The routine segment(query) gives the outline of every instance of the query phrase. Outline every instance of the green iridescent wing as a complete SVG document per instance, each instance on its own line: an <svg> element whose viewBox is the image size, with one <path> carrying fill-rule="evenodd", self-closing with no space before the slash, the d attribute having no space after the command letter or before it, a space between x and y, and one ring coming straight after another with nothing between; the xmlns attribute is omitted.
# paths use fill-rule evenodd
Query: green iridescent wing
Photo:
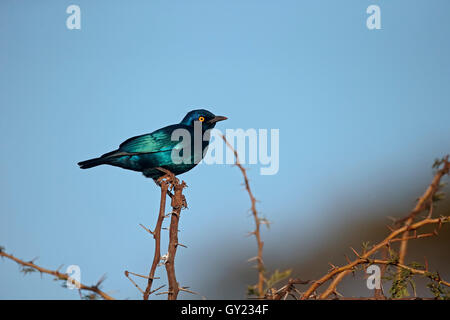
<svg viewBox="0 0 450 320"><path fill-rule="evenodd" d="M169 151L173 149L180 141L172 141L171 137L173 130L177 128L174 126L169 126L158 130L152 133L133 137L127 140L120 145L118 151L128 153L153 153L158 152Z"/></svg>

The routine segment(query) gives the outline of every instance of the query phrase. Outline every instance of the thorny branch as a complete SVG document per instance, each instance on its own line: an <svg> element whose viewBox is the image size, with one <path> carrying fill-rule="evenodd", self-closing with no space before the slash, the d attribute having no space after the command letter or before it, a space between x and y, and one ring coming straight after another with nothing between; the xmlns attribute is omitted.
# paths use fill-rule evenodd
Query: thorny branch
<svg viewBox="0 0 450 320"><path fill-rule="evenodd" d="M450 217L443 217L441 218L431 219L429 218L416 223L408 227L405 226L394 231L389 236L379 243L373 246L372 249L352 262L342 267L333 269L329 273L318 280L304 293L302 299L306 299L321 285L332 278L336 275L336 277L326 290L325 292L320 295L320 299L326 299L330 294L334 293L337 285L347 274L351 273L355 266L364 263L371 263L370 257L372 255L380 249L385 246L389 247L390 243L403 240L401 239L395 238L409 230L416 230L424 225L435 224L439 226L443 223L449 221ZM399 267L403 267L403 264L397 263L390 263Z"/></svg>
<svg viewBox="0 0 450 320"><path fill-rule="evenodd" d="M264 243L261 239L260 231L260 227L262 223L258 215L256 208L256 200L250 188L249 181L246 173L246 169L241 165L237 151L233 147L226 139L222 134L222 138L226 144L233 152L236 160L235 164L240 170L244 178L245 187L249 195L251 203L251 210L255 223L255 230L250 233L255 236L257 244L257 256L254 258L257 260L258 274L257 292L259 298L264 298L264 291L263 287L265 280L264 274L265 270L263 259L263 247Z"/></svg>
<svg viewBox="0 0 450 320"><path fill-rule="evenodd" d="M345 266L339 267L332 265L332 269L328 273L318 280L314 281L303 281L298 279L289 279L288 284L277 290L271 288L270 293L266 294L265 298L274 300L285 299L290 295L296 300L298 296L302 300L313 298L326 299L332 294L340 295L336 289L339 282L348 274L354 271L358 265L367 265L378 264L387 266L391 265L401 269L406 270L413 274L425 276L440 284L450 287L450 282L443 280L437 273L435 274L428 271L428 266L423 270L405 265L399 262L398 259L387 260L383 259L370 259L371 256L384 247L390 248L391 243L402 241L401 235L408 231L416 231L420 228L426 225L437 225L437 228L441 228L442 224L450 221L450 216L432 219L430 217L409 226L404 226L394 231L382 241L375 245L368 251L363 254L359 254L355 249L351 248L358 259L350 261ZM321 285L334 278L335 277L327 289L321 295L317 296L316 291ZM303 294L295 288L294 284L306 284L310 282L314 282ZM409 237L408 240L413 239L418 239L436 235L437 231L431 233L416 235Z"/></svg>
<svg viewBox="0 0 450 320"><path fill-rule="evenodd" d="M145 229L152 234L155 241L155 245L154 256L151 268L149 274L148 279L147 286L143 295L143 300L148 300L150 294L153 281L156 269L161 259L160 247L161 237L161 233L162 223L164 219L165 213L166 196L169 186L167 180L163 180L160 182L161 192L160 208L156 226L153 232L147 229Z"/></svg>
<svg viewBox="0 0 450 320"><path fill-rule="evenodd" d="M431 209L433 205L433 198L437 191L439 191L441 178L445 175L449 173L450 169L450 163L448 160L449 156L447 155L443 160L442 158L443 165L441 169L437 171L434 177L432 182L427 189L423 195L419 199L416 205L409 215L406 218L404 225L407 226L411 225L414 221L415 217L421 212L427 209L427 208ZM409 232L405 232L402 236L402 241L400 246L399 255L399 262L404 263L405 258L407 249L408 239Z"/></svg>
<svg viewBox="0 0 450 320"><path fill-rule="evenodd" d="M305 281L298 279L289 279L287 284L277 290L271 287L270 281L265 278L265 270L262 256L264 244L261 239L260 232L260 227L263 222L256 209L256 201L250 188L249 182L246 171L240 163L237 151L230 145L223 135L222 138L234 154L236 159L236 165L240 170L244 178L244 184L251 201L251 210L255 223L255 229L251 234L255 235L259 252L255 258L258 263L258 275L257 294L259 298L279 300L284 300L291 296L295 299L299 298L303 300L312 298L327 299L331 294L343 296L337 292L337 286L346 275L355 271L357 266L377 264L385 266L393 266L397 268L397 275L401 275L401 270L407 271L408 273L427 277L439 285L450 287L450 282L443 280L438 273L428 272L428 263L425 261L425 266L415 267L414 264L408 265L404 264L408 240L419 239L437 235L443 223L450 222L450 216L442 216L438 218L432 218L434 202L438 199L438 191L442 187L441 178L450 173L450 163L447 156L441 160L437 161L433 167L438 169L431 183L425 192L418 200L416 205L406 218L396 221L397 228L390 228L391 233L383 240L369 248L366 247L362 254L351 248L357 258L351 262L347 257L348 263L341 267L332 266L331 270L319 280L313 281ZM156 182L161 188L161 195L160 208L156 226L153 232L142 225L141 226L152 235L155 240L155 250L153 262L148 277L131 272L125 270L125 275L143 295L146 301L151 294L166 286L161 286L156 289L151 290L157 265L164 259L169 285L168 291L157 294L167 294L169 300L176 300L180 291L198 294L179 285L176 279L174 263L177 247L184 246L178 242L178 226L181 210L187 207L185 198L182 193L186 185L184 181L182 183L169 172ZM103 278L95 285L89 286L83 284L72 278L69 274L43 268L30 261L26 262L7 253L0 246L0 256L14 261L23 267L23 272L37 271L55 276L57 280L69 280L79 289L80 295L82 290L93 292L85 297L92 299L98 296L106 300L115 300L100 288ZM169 246L167 255L161 256L160 246L162 223L165 217L166 195L171 198L172 211L169 232ZM383 249L390 253L391 245L396 242L400 242L400 248L399 255L388 260L385 256L381 259L370 258L376 253ZM130 274L147 279L147 286L144 292L129 276ZM427 225L435 225L434 232L418 234L418 230ZM312 283L304 293L300 292L294 285ZM316 290L330 280L333 280L322 294L317 294ZM428 215L420 221L414 221L418 214L428 209ZM264 291L263 284L267 283L268 288ZM399 227L399 223L404 225Z"/></svg>
<svg viewBox="0 0 450 320"><path fill-rule="evenodd" d="M30 268L41 273L43 273L55 276L59 280L68 280L77 287L80 291L83 290L89 291L96 295L98 295L106 300L114 300L114 298L110 296L99 288L104 279L104 278L100 279L96 285L90 286L85 285L79 282L66 273L62 273L57 270L52 270L41 267L35 264L31 261L27 262L15 257L11 254L7 253L0 249L0 256L7 258L14 261L20 265L26 268ZM29 272L26 269L25 272Z"/></svg>
<svg viewBox="0 0 450 320"><path fill-rule="evenodd" d="M286 300L288 296L292 296L294 299L298 299L297 298L294 293L295 292L300 296L303 294L293 285L298 284L307 284L311 281L308 280L294 279L289 279L287 284L276 291L274 288L269 289L270 293L268 292L265 297L266 299L273 300L282 300L280 299Z"/></svg>
<svg viewBox="0 0 450 320"><path fill-rule="evenodd" d="M129 273L134 274L126 270L125 274L127 277L143 295L144 300L148 300L149 296L163 287L161 286L154 290L151 289L155 275L156 269L161 263L162 259L165 265L168 279L169 287L168 291L160 294L168 294L168 300L176 300L180 290L185 291L183 287L179 287L175 273L175 258L177 247L180 246L186 247L178 242L178 226L180 214L182 209L187 207L186 200L182 192L186 185L183 180L181 184L172 172L162 168L158 168L166 174L154 182L161 187L161 196L159 213L156 225L154 231L149 230L146 226L141 225L146 231L153 235L155 242L154 256L151 268L147 280L147 286L144 292L129 276ZM171 199L172 212L168 215L171 215L171 221L169 231L169 242L168 253L161 257L161 236L162 224L165 216L166 198L168 194ZM142 277L141 275L133 274ZM173 195L171 190L174 191Z"/></svg>
<svg viewBox="0 0 450 320"><path fill-rule="evenodd" d="M369 250L361 255L352 249L358 259L348 262L348 264L342 267L333 267L328 273L318 280L313 283L301 297L301 299L308 299L315 296L316 289L332 278L333 280L326 290L319 296L319 299L327 299L329 295L337 293L336 288L343 278L354 270L357 265L364 264L374 264L391 265L396 266L399 270L403 269L415 274L425 275L437 282L446 286L450 286L449 282L440 279L439 275L434 275L425 270L421 270L410 267L404 264L404 260L406 252L406 244L408 240L428 237L436 235L442 224L450 221L450 216L436 218L432 219L433 200L441 185L440 181L443 176L449 173L450 165L449 161L447 156L437 163L437 167L444 165L437 172L434 177L432 182L409 215L404 220L406 221L402 227L395 229L391 229L391 233L382 241L375 245ZM392 242L401 242L400 255L396 261L388 260L380 260L370 259L370 257L381 249L386 247L388 250ZM426 225L437 225L437 228L431 233L417 235L417 230ZM418 214L428 208L428 216L422 220L414 223L414 219Z"/></svg>
<svg viewBox="0 0 450 320"><path fill-rule="evenodd" d="M179 180L175 178L172 180L174 193L172 199L171 205L173 209L171 213L171 221L169 231L169 239L168 256L165 265L166 268L169 286L168 296L168 300L176 300L179 292L183 288L180 288L178 283L176 279L175 268L175 257L178 245L180 245L178 242L178 226L181 210L183 208L187 207L185 198L182 192L186 186L186 182L179 183Z"/></svg>

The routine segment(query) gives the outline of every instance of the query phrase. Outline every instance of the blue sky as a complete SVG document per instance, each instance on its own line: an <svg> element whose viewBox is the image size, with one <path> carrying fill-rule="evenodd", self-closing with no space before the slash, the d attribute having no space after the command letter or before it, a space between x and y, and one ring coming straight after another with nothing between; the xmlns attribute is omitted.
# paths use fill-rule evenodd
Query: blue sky
<svg viewBox="0 0 450 320"><path fill-rule="evenodd" d="M93 283L106 272L105 289L118 298L140 299L139 293L122 274L124 270L147 274L152 257L153 241L138 224L155 225L160 192L153 182L137 173L105 166L81 172L76 163L114 149L125 139L180 121L189 109L203 108L228 117L218 128L280 129L280 170L276 176L260 176L258 166L250 166L249 174L259 210L275 224L265 233L266 249L282 256L285 244L280 238L303 239L300 249L307 254L319 239L317 234L322 222L340 220L331 212L335 201L342 193L371 203L391 194L397 182L413 186L416 181L430 178L430 167L434 159L450 152L450 52L448 15L450 4L447 0L421 1L355 1L253 1L249 0L137 1L126 4L122 1L19 1L5 0L0 2L0 66L1 144L4 150L1 159L0 245L19 257L30 259L39 255L38 263L48 267L76 264L82 268L82 282ZM189 207L181 217L181 241L190 248L178 251L177 270L180 283L213 299L218 293L204 288L218 274L226 278L228 256L236 246L245 251L244 257L251 257L255 249L254 240L243 237L253 227L247 211L250 206L239 171L228 165L202 165L181 176L190 186L186 191ZM22 277L14 263L0 262L0 298L50 298L77 299L78 295L36 275ZM366 26L366 9L371 3L381 6L382 29L370 31ZM72 3L81 7L81 30L67 30L66 9ZM250 267L243 259L241 268Z"/></svg>

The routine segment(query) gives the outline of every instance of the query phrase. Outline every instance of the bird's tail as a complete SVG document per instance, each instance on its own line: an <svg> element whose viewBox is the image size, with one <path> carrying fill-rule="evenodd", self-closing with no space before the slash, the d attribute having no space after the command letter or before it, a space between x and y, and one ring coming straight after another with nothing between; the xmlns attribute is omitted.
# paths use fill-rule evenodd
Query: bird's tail
<svg viewBox="0 0 450 320"><path fill-rule="evenodd" d="M78 163L81 169L86 169L94 167L99 165L106 164L105 158L99 157L101 158L88 159L90 160L83 161Z"/></svg>

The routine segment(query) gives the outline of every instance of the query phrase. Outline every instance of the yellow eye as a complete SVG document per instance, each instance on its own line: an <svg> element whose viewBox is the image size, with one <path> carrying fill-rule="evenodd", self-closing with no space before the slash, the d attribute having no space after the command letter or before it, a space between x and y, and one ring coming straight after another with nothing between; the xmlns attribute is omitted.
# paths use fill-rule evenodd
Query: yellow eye
<svg viewBox="0 0 450 320"><path fill-rule="evenodd" d="M201 116L197 119L201 122L204 122L205 118L202 116Z"/></svg>

